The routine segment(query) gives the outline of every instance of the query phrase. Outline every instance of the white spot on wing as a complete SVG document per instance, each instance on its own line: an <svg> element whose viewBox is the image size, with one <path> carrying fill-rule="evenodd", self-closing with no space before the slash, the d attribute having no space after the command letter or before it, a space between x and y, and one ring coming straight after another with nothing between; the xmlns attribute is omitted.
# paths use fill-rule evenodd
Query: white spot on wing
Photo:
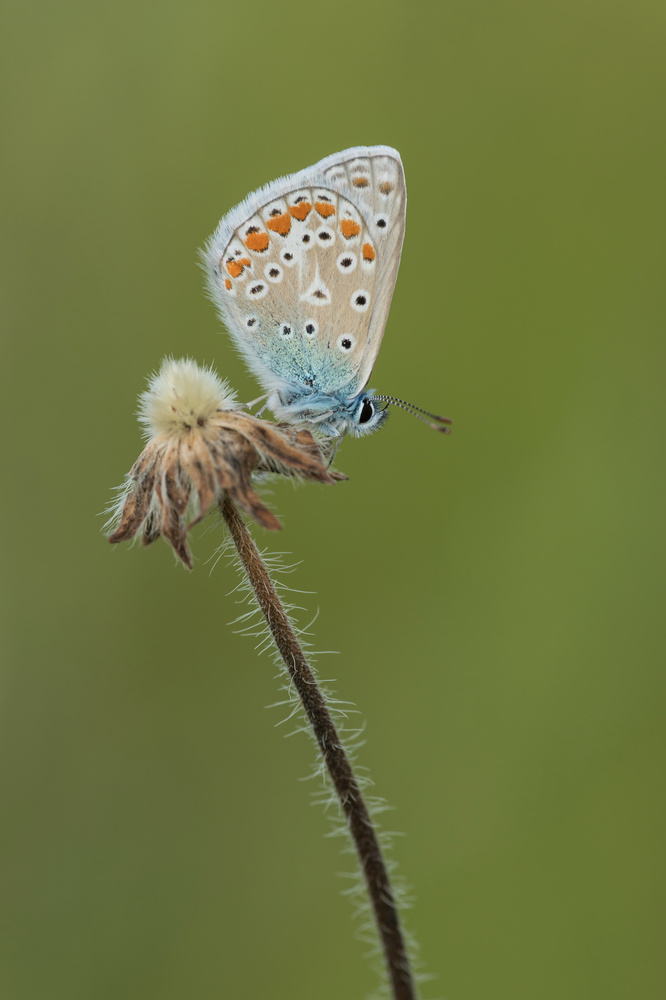
<svg viewBox="0 0 666 1000"><path fill-rule="evenodd" d="M284 274L283 270L278 264L273 263L266 265L264 272L265 276L269 282L276 284L282 281Z"/></svg>
<svg viewBox="0 0 666 1000"><path fill-rule="evenodd" d="M340 351L344 354L348 353L353 348L356 341L354 337L350 332L339 336L336 342L336 345Z"/></svg>
<svg viewBox="0 0 666 1000"><path fill-rule="evenodd" d="M356 268L358 261L356 254L349 252L343 252L337 259L336 263L339 271L344 274L351 274Z"/></svg>
<svg viewBox="0 0 666 1000"><path fill-rule="evenodd" d="M318 243L323 246L327 247L332 246L335 241L335 231L326 225L322 225L317 230L315 235Z"/></svg>
<svg viewBox="0 0 666 1000"><path fill-rule="evenodd" d="M360 313L366 312L370 304L370 293L364 289L358 289L351 295L350 304L354 310Z"/></svg>
<svg viewBox="0 0 666 1000"><path fill-rule="evenodd" d="M309 304L320 306L329 305L331 302L331 295L330 291L321 277L317 267L315 278L305 292L301 294L300 300Z"/></svg>
<svg viewBox="0 0 666 1000"><path fill-rule="evenodd" d="M269 289L267 283L263 281L251 281L245 288L245 293L249 300L258 300L264 298L268 293Z"/></svg>

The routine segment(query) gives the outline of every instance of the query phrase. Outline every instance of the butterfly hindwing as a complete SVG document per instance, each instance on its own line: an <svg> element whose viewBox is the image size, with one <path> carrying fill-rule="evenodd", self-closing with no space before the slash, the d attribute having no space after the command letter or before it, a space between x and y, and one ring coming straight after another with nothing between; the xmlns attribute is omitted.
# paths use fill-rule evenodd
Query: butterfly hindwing
<svg viewBox="0 0 666 1000"><path fill-rule="evenodd" d="M216 297L221 303L232 336L260 378L272 388L280 388L283 383L332 392L356 380L366 347L364 335L377 287L376 252L365 217L347 199L322 184L293 190L270 200L236 229L216 264Z"/></svg>

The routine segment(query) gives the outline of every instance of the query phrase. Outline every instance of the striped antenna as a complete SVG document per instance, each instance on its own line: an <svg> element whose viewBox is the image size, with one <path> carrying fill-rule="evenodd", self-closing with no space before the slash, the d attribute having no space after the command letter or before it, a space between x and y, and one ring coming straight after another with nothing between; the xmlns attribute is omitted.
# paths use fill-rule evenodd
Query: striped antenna
<svg viewBox="0 0 666 1000"><path fill-rule="evenodd" d="M380 401L392 405L398 406L427 424L433 429L445 433L450 433L450 426L451 422L450 418L438 416L422 409L410 403L391 396L380 395L376 395L369 398L369 401Z"/></svg>

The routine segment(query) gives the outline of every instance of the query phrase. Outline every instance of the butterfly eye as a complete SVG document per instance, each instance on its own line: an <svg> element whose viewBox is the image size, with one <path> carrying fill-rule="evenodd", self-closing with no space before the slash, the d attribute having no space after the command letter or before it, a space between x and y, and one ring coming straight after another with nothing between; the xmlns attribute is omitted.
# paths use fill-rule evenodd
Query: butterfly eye
<svg viewBox="0 0 666 1000"><path fill-rule="evenodd" d="M365 400L362 405L358 419L358 423L361 424L367 423L374 415L374 405L367 400Z"/></svg>

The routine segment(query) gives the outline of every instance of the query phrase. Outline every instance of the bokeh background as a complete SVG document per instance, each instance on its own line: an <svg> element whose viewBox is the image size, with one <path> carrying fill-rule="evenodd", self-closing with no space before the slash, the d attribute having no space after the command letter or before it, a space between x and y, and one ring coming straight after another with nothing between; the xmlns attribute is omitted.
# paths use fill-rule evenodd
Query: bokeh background
<svg viewBox="0 0 666 1000"><path fill-rule="evenodd" d="M285 740L274 665L228 624L236 615L233 567L211 561L223 529L211 519L194 538L195 572L184 571L161 541L147 551L106 545L99 515L141 448L134 403L146 377L167 353L215 363L245 399L258 394L203 295L196 251L224 213L256 186L353 144L392 143L404 157L409 198L404 260L373 385L454 418L454 434L444 439L398 410L377 436L343 442L336 463L351 479L335 488L274 486L271 502L285 524L279 537L257 532L262 546L291 553L304 623L319 609L313 645L341 654L319 658L320 672L361 711L367 742L359 758L394 809L385 825L403 832L394 853L417 901L405 920L420 942L424 970L437 976L423 995L454 1000L649 1000L664 997L664 842L664 151L666 6L658 0L525 2L207 3L36 3L6 3L3 15L3 365L5 416L1 774L0 994L8 1000L365 997L377 981L355 936L339 873L349 869L320 809L310 806L312 747L303 735Z"/></svg>

